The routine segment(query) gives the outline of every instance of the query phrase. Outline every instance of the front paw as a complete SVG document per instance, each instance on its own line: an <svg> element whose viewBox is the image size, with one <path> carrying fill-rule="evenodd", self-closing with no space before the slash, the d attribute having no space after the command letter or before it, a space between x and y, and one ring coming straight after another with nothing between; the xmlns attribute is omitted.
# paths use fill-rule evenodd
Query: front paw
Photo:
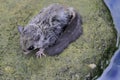
<svg viewBox="0 0 120 80"><path fill-rule="evenodd" d="M36 57L39 58L40 56L40 59L42 55L46 57L46 55L44 53L44 49L40 49L37 53L36 51Z"/></svg>

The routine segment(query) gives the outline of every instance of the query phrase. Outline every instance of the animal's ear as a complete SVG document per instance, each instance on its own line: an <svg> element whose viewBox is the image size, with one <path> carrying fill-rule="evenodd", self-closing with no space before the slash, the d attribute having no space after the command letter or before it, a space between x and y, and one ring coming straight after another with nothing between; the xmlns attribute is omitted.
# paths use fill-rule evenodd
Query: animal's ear
<svg viewBox="0 0 120 80"><path fill-rule="evenodd" d="M76 11L71 7L69 8L68 8L70 12L71 18L70 22L69 22L70 24L72 20L73 21L75 19L76 15Z"/></svg>
<svg viewBox="0 0 120 80"><path fill-rule="evenodd" d="M23 33L23 29L25 28L19 25L18 27L18 31L21 35Z"/></svg>

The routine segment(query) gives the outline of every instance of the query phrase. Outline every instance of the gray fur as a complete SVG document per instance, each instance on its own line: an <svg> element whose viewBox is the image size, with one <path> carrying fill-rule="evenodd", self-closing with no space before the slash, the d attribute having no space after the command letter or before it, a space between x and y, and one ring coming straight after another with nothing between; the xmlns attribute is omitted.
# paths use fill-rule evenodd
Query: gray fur
<svg viewBox="0 0 120 80"><path fill-rule="evenodd" d="M56 43L52 46L48 48L45 50L48 55L52 56L60 54L66 47L68 47L69 44L74 41L81 35L82 35L82 25L81 27L82 23L82 19L80 15L80 13L79 15L76 11L75 13L75 16L73 17L71 21L67 26L65 30L62 34L63 35L60 35L59 39L57 39Z"/></svg>
<svg viewBox="0 0 120 80"><path fill-rule="evenodd" d="M22 48L24 52L28 53L33 50L29 50L27 49L31 46L34 46L34 50L37 49L45 49L54 44L59 37L60 37L61 33L63 33L65 27L70 23L71 17L72 15L73 17L74 12L73 8L62 6L64 5L57 4L53 4L41 10L39 14L30 20L30 21L24 28L18 27L18 29L20 33L20 43Z"/></svg>

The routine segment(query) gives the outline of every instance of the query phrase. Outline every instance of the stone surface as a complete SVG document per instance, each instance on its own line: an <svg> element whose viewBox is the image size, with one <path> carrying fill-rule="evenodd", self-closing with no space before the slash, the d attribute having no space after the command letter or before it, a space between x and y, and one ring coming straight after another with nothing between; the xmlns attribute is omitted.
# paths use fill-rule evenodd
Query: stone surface
<svg viewBox="0 0 120 80"><path fill-rule="evenodd" d="M113 46L115 46L115 29L114 31L113 26L111 23L111 19L108 11L105 7L102 1L103 0L51 0L0 0L0 80L84 80L86 77L90 79L91 77L88 76L92 69L88 67L88 65L94 63L94 64L98 64L99 60L102 60L100 56L107 53L111 53L112 47ZM83 34L81 37L71 44L69 46L63 53L58 56L51 57L49 56L38 59L33 55L23 55L19 44L19 34L17 30L17 25L26 25L29 20L40 11L43 7L47 6L52 3L56 3L57 2L66 5L74 7L82 16L83 20Z"/></svg>

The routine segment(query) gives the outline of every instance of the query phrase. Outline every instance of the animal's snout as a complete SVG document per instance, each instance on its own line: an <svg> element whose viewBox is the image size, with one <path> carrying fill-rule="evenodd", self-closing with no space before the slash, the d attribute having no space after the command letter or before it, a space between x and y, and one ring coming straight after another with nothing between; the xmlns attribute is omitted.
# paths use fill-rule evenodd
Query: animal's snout
<svg viewBox="0 0 120 80"><path fill-rule="evenodd" d="M26 56L29 52L29 51L23 50L23 52Z"/></svg>

